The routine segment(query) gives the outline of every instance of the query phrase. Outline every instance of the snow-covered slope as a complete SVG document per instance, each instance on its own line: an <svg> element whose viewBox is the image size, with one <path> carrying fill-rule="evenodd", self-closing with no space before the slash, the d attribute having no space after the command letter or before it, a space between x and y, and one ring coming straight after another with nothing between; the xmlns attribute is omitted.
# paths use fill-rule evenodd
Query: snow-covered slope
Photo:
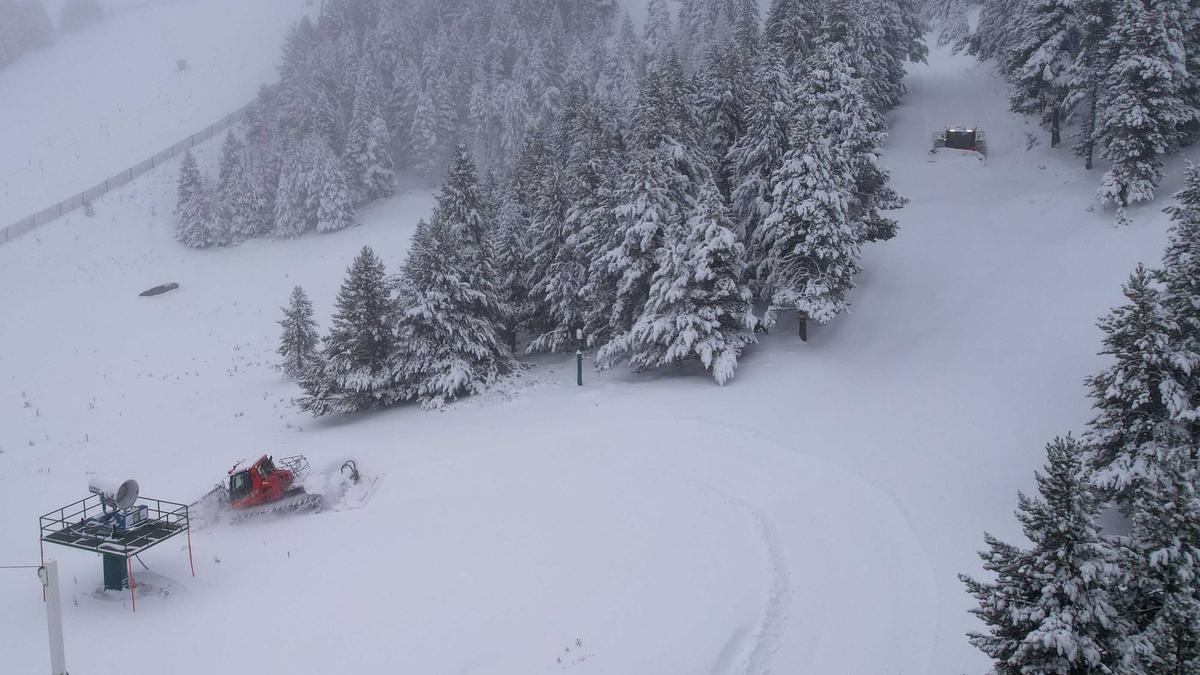
<svg viewBox="0 0 1200 675"><path fill-rule="evenodd" d="M0 228L75 194L197 132L250 101L260 84L275 80L274 69L288 26L304 14L317 11L313 2L302 0L156 0L116 3L112 16L79 32L60 35L52 47L35 51L0 72ZM186 59L189 69L179 73L175 62Z"/></svg>
<svg viewBox="0 0 1200 675"><path fill-rule="evenodd" d="M36 516L82 496L90 472L136 477L149 495L190 502L242 457L304 453L321 469L355 456L365 473L386 474L365 508L195 531L197 578L188 574L186 552L172 543L151 551L136 615L123 595L99 593L100 561L83 552L47 549L62 562L69 666L92 673L326 672L389 671L432 673L950 673L983 671L986 662L962 637L973 624L955 572L976 570L982 529L1015 538L1015 492L1029 487L1050 436L1081 427L1089 414L1080 379L1097 367L1095 318L1119 300L1119 284L1137 261L1155 262L1166 237L1159 205L1134 212L1134 226L1116 230L1110 215L1089 209L1097 175L1083 172L1066 152L1024 148L1031 125L1006 113L1004 85L987 66L936 50L929 66L913 67L908 103L896 112L887 160L899 189L911 198L897 240L870 248L852 313L800 343L785 324L747 355L734 382L720 389L700 372L586 374L586 387L574 387L571 358L543 358L526 378L437 414L404 408L344 419L312 420L287 404L297 389L272 370L279 309L293 284L304 284L325 321L344 270L360 246L370 244L394 270L431 196L412 190L361 214L362 225L337 234L192 252L171 241L172 166L98 202L94 219L75 214L0 248L0 287L11 289L0 305L0 565L37 562ZM13 672L37 672L46 660L41 598L32 570L0 572L0 663ZM945 122L979 122L990 134L989 161L927 153L929 135ZM136 293L164 281L179 281L181 289L149 300Z"/></svg>

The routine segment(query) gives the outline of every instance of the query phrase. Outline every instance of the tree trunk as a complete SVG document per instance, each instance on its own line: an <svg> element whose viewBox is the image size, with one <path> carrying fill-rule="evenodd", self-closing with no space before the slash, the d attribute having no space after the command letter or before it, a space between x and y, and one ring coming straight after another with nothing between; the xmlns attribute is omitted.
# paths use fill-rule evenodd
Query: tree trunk
<svg viewBox="0 0 1200 675"><path fill-rule="evenodd" d="M1098 87L1094 81L1089 96L1089 108L1087 122L1083 130L1084 136L1084 147L1085 169L1089 170L1093 169L1094 159L1095 133L1098 102Z"/></svg>
<svg viewBox="0 0 1200 675"><path fill-rule="evenodd" d="M1061 133L1060 129L1061 113L1061 105L1055 104L1051 112L1051 148L1058 147L1061 142Z"/></svg>

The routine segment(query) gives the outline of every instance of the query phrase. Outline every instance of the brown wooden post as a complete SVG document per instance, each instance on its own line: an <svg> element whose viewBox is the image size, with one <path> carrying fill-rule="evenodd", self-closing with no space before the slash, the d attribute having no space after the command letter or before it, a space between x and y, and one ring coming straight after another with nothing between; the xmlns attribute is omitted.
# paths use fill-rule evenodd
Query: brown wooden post
<svg viewBox="0 0 1200 675"><path fill-rule="evenodd" d="M808 342L807 329L807 322L808 318L806 312L798 312L799 336L803 342Z"/></svg>

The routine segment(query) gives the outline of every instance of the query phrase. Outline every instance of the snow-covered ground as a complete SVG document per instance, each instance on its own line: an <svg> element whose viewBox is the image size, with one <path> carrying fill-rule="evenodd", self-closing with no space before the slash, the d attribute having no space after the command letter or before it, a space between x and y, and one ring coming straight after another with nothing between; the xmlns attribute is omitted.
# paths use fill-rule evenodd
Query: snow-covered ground
<svg viewBox="0 0 1200 675"><path fill-rule="evenodd" d="M260 84L275 81L275 68L287 28L305 13L315 13L316 5L308 0L118 0L107 18L76 33L59 34L53 46L30 53L0 72L0 228L68 198L182 140L249 102ZM185 59L189 69L179 73L175 61ZM49 7L57 20L57 3Z"/></svg>
<svg viewBox="0 0 1200 675"><path fill-rule="evenodd" d="M1033 126L1006 113L1005 85L987 66L937 50L928 66L913 67L908 102L896 112L887 156L898 189L911 198L898 239L869 249L852 314L798 342L786 324L748 353L731 385L720 389L702 372L585 374L586 386L574 387L573 358L541 358L527 377L436 414L408 407L342 419L314 420L290 407L296 388L272 369L279 311L293 284L303 284L326 322L345 268L362 244L371 244L394 271L432 197L416 189L360 214L362 225L336 234L202 251L185 250L172 241L170 213L175 170L168 166L97 202L95 218L72 214L0 249L0 427L0 565L37 562L35 518L83 495L90 472L135 477L147 495L190 502L209 488L237 458L305 453L319 470L354 456L365 473L384 476L366 506L249 525L211 527L194 532L197 578L191 578L181 541L149 551L136 615L123 594L102 594L100 560L72 549L46 550L61 561L68 666L91 673L331 672L498 673L981 673L987 665L962 634L974 626L956 572L977 572L982 530L1015 539L1015 491L1030 488L1046 440L1082 426L1089 415L1081 379L1099 365L1094 318L1120 299L1120 284L1137 261L1156 262L1166 236L1161 204L1134 211L1135 225L1116 230L1112 216L1090 208L1098 175L1084 172L1068 152L1024 147ZM0 571L0 662L5 672L40 672L46 662L44 610L33 570ZM939 126L979 122L989 133L990 159L927 155L929 137ZM166 280L181 289L152 299L136 293ZM1173 163L1164 196L1180 184Z"/></svg>

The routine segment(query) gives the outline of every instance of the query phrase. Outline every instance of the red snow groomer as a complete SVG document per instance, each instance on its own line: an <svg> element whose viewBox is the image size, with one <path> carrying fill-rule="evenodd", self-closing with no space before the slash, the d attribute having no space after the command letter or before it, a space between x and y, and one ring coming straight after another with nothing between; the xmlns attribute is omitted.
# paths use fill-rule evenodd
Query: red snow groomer
<svg viewBox="0 0 1200 675"><path fill-rule="evenodd" d="M309 461L302 455L283 457L277 461L265 454L247 467L240 461L227 471L228 478L191 505L200 524L223 521L225 512L232 512L232 523L263 515L318 510L324 506L325 494L306 491L303 485L309 473ZM355 460L351 459L344 462L336 473L341 486L340 491L335 487L330 496L336 501L344 495L347 486L360 483L360 475ZM316 489L329 492L331 485L331 476L322 476L316 483ZM373 488L378 476L369 481L368 488ZM360 502L369 497L371 489Z"/></svg>
<svg viewBox="0 0 1200 675"><path fill-rule="evenodd" d="M320 509L323 496L306 492L301 484L309 471L309 463L303 455L280 458L278 467L271 456L263 455L252 464L243 468L241 460L227 472L229 480L219 484L211 491L192 505L200 523L220 520L224 511L233 511L232 521L237 522L263 515Z"/></svg>
<svg viewBox="0 0 1200 675"><path fill-rule="evenodd" d="M270 455L263 455L250 467L240 468L240 463L229 470L228 493L229 504L232 509L244 511L267 504L273 505L268 511L294 510L320 507L321 496L307 493L299 484L309 472L309 462L301 455L281 458L277 467Z"/></svg>

